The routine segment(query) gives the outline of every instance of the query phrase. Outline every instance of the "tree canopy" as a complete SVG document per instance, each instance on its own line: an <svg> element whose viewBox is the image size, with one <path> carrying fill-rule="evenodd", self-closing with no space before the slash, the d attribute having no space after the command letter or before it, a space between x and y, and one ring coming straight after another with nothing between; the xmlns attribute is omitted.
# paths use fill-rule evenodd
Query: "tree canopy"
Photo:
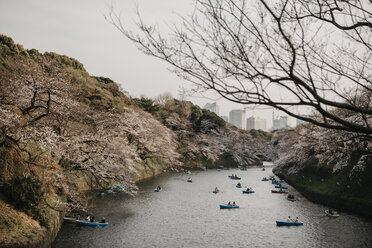
<svg viewBox="0 0 372 248"><path fill-rule="evenodd" d="M280 0L195 0L195 10L189 17L182 17L182 23L172 29L171 36L163 35L158 26L148 26L139 15L138 24L139 30L135 32L129 31L121 21L120 17L112 10L107 17L124 35L137 44L144 53L166 61L174 68L174 72L185 79L194 83L199 90L213 90L224 98L237 103L271 106L299 119L327 128L372 135L372 105L371 101L372 91L371 79L372 75L372 1ZM310 109L312 114L306 116L297 109Z"/></svg>

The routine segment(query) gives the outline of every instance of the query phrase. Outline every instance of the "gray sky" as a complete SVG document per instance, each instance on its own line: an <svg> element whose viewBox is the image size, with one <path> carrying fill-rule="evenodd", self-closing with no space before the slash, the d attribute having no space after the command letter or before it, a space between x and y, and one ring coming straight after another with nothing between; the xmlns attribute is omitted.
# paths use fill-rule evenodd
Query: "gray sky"
<svg viewBox="0 0 372 248"><path fill-rule="evenodd" d="M161 93L170 92L176 98L181 86L188 88L189 84L167 70L170 66L159 60L143 54L113 26L105 21L103 14L108 12L108 5L113 3L116 11L121 12L123 21L130 28L136 29L133 23L137 4L145 21L151 24L170 25L176 21L178 14L183 15L190 13L193 8L193 0L118 0L114 1L96 0L66 0L62 1L52 0L0 0L0 33L12 37L16 43L22 44L27 49L35 48L42 52L51 51L75 58L84 64L87 71L92 75L108 77L121 84L124 89L132 96L139 96L143 94L149 97L154 97ZM271 120L272 110L247 110L247 118L253 114L267 119L268 127L272 125ZM232 108L242 108L242 106L225 101L218 101L221 115L227 115ZM186 98L203 107L206 102L211 102L211 100L194 97Z"/></svg>

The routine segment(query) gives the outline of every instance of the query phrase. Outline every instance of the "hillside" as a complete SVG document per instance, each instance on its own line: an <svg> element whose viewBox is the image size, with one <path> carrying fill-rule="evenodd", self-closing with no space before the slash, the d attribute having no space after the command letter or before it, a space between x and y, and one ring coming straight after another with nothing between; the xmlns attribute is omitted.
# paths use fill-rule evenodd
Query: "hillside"
<svg viewBox="0 0 372 248"><path fill-rule="evenodd" d="M371 137L343 131L333 130L328 130L308 124L299 126L294 130L279 132L273 140L273 143L278 153L278 159L274 169L274 173L283 178L292 185L310 200L341 210L347 211L370 217L372 217L370 210L372 209L372 142Z"/></svg>
<svg viewBox="0 0 372 248"><path fill-rule="evenodd" d="M225 165L230 166L260 164L262 159L268 158L270 134L262 132L249 132L237 129L227 124L216 115L189 102L176 100L170 97L155 100L144 98L139 99L128 97L118 84L108 78L91 76L77 60L50 52L42 54L35 49L27 50L8 37L0 35L0 192L0 204L4 210L0 210L0 247L47 247L58 232L62 218L66 213L83 212L87 205L86 191L103 189L113 182L123 184L126 193L135 194L137 189L135 182L155 175L167 170L177 170L182 167L209 166Z"/></svg>

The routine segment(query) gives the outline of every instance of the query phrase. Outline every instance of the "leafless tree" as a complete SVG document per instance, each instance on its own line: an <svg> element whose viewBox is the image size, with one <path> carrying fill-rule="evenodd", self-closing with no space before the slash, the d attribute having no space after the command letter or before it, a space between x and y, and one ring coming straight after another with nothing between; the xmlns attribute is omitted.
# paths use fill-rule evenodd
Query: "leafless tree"
<svg viewBox="0 0 372 248"><path fill-rule="evenodd" d="M196 0L195 11L190 16L182 18L182 24L173 28L170 36L162 35L158 26L148 26L142 19L140 15L137 24L140 30L136 32L129 31L112 8L106 19L118 28L124 35L137 44L144 53L161 59L172 65L175 73L187 80L193 82L199 90L213 90L225 98L236 103L266 105L271 106L299 119L327 128L372 135L372 86L371 82L372 74L372 2L365 0L360 1L324 0L258 0L254 1L236 0ZM298 112L298 107L312 110L313 115L303 115Z"/></svg>

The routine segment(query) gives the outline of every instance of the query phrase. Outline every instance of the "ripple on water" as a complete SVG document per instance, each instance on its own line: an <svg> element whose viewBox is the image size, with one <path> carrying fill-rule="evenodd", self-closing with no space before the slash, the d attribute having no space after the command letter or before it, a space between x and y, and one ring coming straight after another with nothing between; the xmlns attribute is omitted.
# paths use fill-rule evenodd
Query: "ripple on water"
<svg viewBox="0 0 372 248"><path fill-rule="evenodd" d="M299 247L303 248L318 247L365 247L372 246L372 222L366 219L342 213L338 219L330 219L324 215L325 207L308 201L291 187L288 189L298 197L298 201L294 202L287 201L284 195L270 193L273 186L270 182L261 182L262 177L272 175L270 170L263 171L257 168L251 168L246 171L232 170L197 172L192 173L193 184L186 182L188 175L180 174L163 175L140 185L139 195L135 197L129 197L121 195L96 198L92 203L92 214L98 218L104 215L110 224L106 228L95 228L77 227L65 223L52 247L64 247L205 247ZM293 217L298 216L305 226L297 227L276 227L275 220L285 220L289 215ZM242 194L242 190L235 187L238 181L230 180L227 176L233 173L242 177L241 184L253 188L255 194ZM219 210L219 204L235 200L241 209L225 210ZM161 185L163 189L159 194L152 191L157 185ZM210 192L217 186L221 191L218 195Z"/></svg>

